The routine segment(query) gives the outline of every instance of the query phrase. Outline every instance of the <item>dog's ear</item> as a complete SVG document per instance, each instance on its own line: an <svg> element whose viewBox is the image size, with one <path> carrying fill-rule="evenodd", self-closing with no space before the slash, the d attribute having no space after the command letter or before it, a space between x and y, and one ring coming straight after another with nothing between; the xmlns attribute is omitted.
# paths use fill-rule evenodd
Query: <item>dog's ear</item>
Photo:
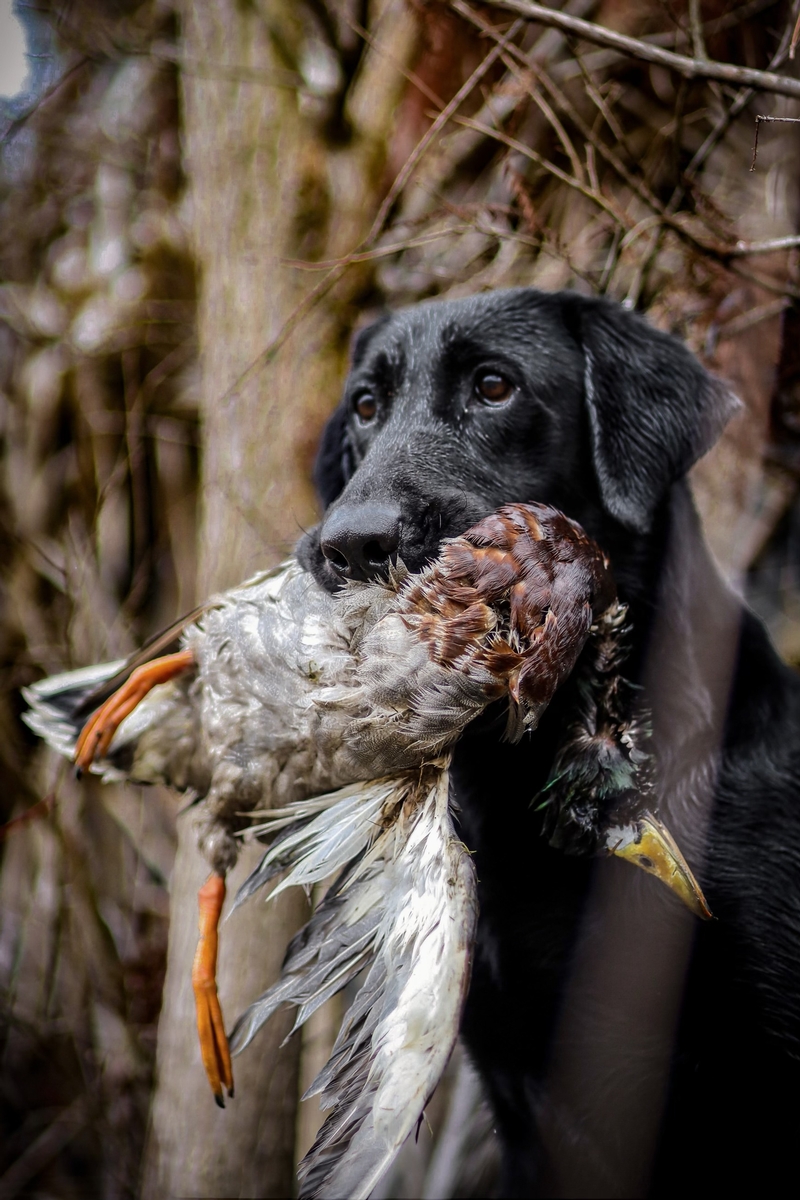
<svg viewBox="0 0 800 1200"><path fill-rule="evenodd" d="M725 384L710 375L679 340L652 327L641 317L607 300L571 297L567 300L568 322L583 349L585 360L585 391L595 469L606 511L632 530L648 532L654 511L672 483L714 444L730 417L742 406Z"/></svg>
<svg viewBox="0 0 800 1200"><path fill-rule="evenodd" d="M324 428L318 449L313 471L313 480L317 493L324 508L328 507L341 493L354 468L347 427L349 416L349 407L342 402L334 412Z"/></svg>
<svg viewBox="0 0 800 1200"><path fill-rule="evenodd" d="M348 435L349 407L344 400L334 412L325 426L318 449L313 472L313 482L324 508L328 507L340 494L356 467ZM351 343L350 360L351 370L359 366L371 341L390 319L390 313L385 313L370 324L356 332Z"/></svg>

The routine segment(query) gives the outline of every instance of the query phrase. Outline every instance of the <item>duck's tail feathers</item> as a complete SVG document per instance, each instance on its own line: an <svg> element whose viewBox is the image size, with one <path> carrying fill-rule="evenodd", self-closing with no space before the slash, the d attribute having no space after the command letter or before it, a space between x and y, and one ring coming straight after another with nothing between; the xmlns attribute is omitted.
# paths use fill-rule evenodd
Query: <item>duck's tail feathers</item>
<svg viewBox="0 0 800 1200"><path fill-rule="evenodd" d="M71 758L74 753L76 741L87 717L85 700L120 672L127 660L118 660L67 672L44 679L22 690L23 696L30 708L22 717L25 723L59 753Z"/></svg>

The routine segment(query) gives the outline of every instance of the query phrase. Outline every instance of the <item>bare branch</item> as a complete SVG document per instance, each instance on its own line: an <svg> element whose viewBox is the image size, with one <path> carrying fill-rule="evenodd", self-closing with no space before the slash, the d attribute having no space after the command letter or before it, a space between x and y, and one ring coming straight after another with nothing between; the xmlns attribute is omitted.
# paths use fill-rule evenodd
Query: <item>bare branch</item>
<svg viewBox="0 0 800 1200"><path fill-rule="evenodd" d="M705 44L700 6L700 0L689 0L689 15L692 45L694 59L707 60L708 56Z"/></svg>
<svg viewBox="0 0 800 1200"><path fill-rule="evenodd" d="M609 214L615 222L627 230L628 223L623 215L601 194L565 172L538 153L514 138L481 122L466 117L454 117L455 122L479 132L485 136L498 141L521 154L538 165L559 180L583 195Z"/></svg>
<svg viewBox="0 0 800 1200"><path fill-rule="evenodd" d="M720 328L719 335L720 340L725 340L734 337L764 321L781 314L788 306L790 302L788 297L782 297L752 309L729 321Z"/></svg>
<svg viewBox="0 0 800 1200"><path fill-rule="evenodd" d="M372 49L378 54L383 57L429 100L439 109L444 108L444 101L425 82L418 74L408 68L378 39L373 36L369 31L356 21L350 19L344 14L343 19L350 29L354 32Z"/></svg>
<svg viewBox="0 0 800 1200"><path fill-rule="evenodd" d="M760 125L763 123L796 123L800 124L800 118L781 117L760 115L756 115L755 120L755 131L752 160L750 168L750 173L755 172L758 148Z"/></svg>
<svg viewBox="0 0 800 1200"><path fill-rule="evenodd" d="M30 823L48 816L52 810L56 797L54 792L50 792L43 798L15 817L0 826L0 844L11 835L21 828Z"/></svg>
<svg viewBox="0 0 800 1200"><path fill-rule="evenodd" d="M89 1116L85 1096L79 1096L71 1105L63 1109L0 1178L0 1187L3 1197L11 1198L17 1196L27 1184L41 1172L86 1126Z"/></svg>
<svg viewBox="0 0 800 1200"><path fill-rule="evenodd" d="M796 235L787 236L774 238L754 243L739 242L733 250L728 252L732 257L740 257L764 254L792 248L800 247L800 236Z"/></svg>
<svg viewBox="0 0 800 1200"><path fill-rule="evenodd" d="M87 56L83 56L68 67L42 95L38 96L24 112L10 121L8 125L0 131L0 145L10 139L33 115L46 107L50 101L60 93L67 83L71 82L77 74L92 65L92 59Z"/></svg>
<svg viewBox="0 0 800 1200"><path fill-rule="evenodd" d="M320 261L314 261L287 259L282 260L283 264L298 269L308 271L333 270L341 266L370 261L398 254L410 249L421 247L448 235L464 233L475 227L474 221L466 225L452 226L432 231L394 243L347 255L340 259Z"/></svg>
<svg viewBox="0 0 800 1200"><path fill-rule="evenodd" d="M717 80L724 83L744 85L760 91L800 98L800 80L762 70L680 55L639 39L616 33L599 25L544 6L529 0L495 0L495 7L517 13L529 20L555 27L596 44L613 49L628 56L666 67L689 79ZM463 0L451 0L451 6L462 15L474 12Z"/></svg>
<svg viewBox="0 0 800 1200"><path fill-rule="evenodd" d="M688 189L692 187L713 151L720 143L735 120L748 104L753 96L755 90L750 87L743 87L717 121L699 148L695 153L683 174L682 180L675 189L667 205L667 211L671 214L677 211ZM782 35L779 44L769 64L771 70L781 65L786 59L789 49L789 30L787 26ZM649 255L645 270L645 276L654 262L658 251L660 239L657 239ZM798 0L794 0L795 7Z"/></svg>
<svg viewBox="0 0 800 1200"><path fill-rule="evenodd" d="M728 248L718 245L714 246L697 238L663 204L640 177L628 170L619 158L586 124L564 95L543 69L538 68L535 72L539 80L562 110L568 114L589 146L593 147L640 199L658 215L662 223L673 230L685 241L693 245L703 253L712 254L717 257L725 257ZM531 67L523 52L511 45L503 54L503 61L511 73L524 82L519 68L513 60L518 59L524 66ZM495 36L491 28L476 13L467 18L490 36ZM593 195L599 194L599 188L594 187Z"/></svg>
<svg viewBox="0 0 800 1200"><path fill-rule="evenodd" d="M684 174L685 181L690 184L699 173L713 149L725 135L733 121L743 110L753 96L753 88L742 88L728 109L724 112L693 157ZM778 47L769 64L771 70L781 65L790 53L788 27L782 35Z"/></svg>
<svg viewBox="0 0 800 1200"><path fill-rule="evenodd" d="M630 172L618 158L585 124L541 68L537 74L553 98L569 111L581 134L649 207L654 210L662 227L670 228L684 241L694 246L697 250L724 265L736 275L780 296L795 296L798 290L789 285L781 286L745 270L730 260L736 257L769 252L765 250L709 244L694 236L677 217L672 204L665 206L636 175ZM480 122L456 117L456 123L473 128L517 150L569 186L581 192L611 215L621 230L630 235L631 226L619 211L614 209L599 191L585 186L528 147ZM459 0L454 0L453 6L458 8L462 16L491 36L495 36L483 18ZM516 46L508 46L502 55L507 68L519 76L519 68L513 64L512 56L529 68L531 64ZM654 248L643 263L642 274L647 270ZM775 250L791 248L786 246L774 246Z"/></svg>
<svg viewBox="0 0 800 1200"><path fill-rule="evenodd" d="M527 85L527 91L556 133L570 161L574 176L583 181L583 168L576 150L563 125L555 112L542 95L533 79ZM504 55L504 60L510 69L514 70L513 63Z"/></svg>

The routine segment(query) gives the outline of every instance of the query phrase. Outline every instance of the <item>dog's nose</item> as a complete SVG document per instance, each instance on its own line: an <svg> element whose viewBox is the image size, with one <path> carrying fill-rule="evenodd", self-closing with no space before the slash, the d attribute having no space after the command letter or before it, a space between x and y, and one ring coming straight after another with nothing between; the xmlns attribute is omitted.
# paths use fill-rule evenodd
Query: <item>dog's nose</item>
<svg viewBox="0 0 800 1200"><path fill-rule="evenodd" d="M341 579L368 580L385 573L397 552L400 538L401 516L399 509L386 505L345 506L331 513L323 525L320 535L320 545L323 554Z"/></svg>

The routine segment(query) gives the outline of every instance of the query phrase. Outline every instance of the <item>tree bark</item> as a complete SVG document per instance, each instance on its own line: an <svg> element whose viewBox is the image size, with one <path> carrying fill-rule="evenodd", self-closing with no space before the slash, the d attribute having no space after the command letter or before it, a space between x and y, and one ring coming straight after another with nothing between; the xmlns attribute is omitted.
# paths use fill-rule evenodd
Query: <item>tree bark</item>
<svg viewBox="0 0 800 1200"><path fill-rule="evenodd" d="M336 400L346 360L342 306L359 282L359 271L350 272L346 288L309 312L299 337L263 358L315 280L285 264L287 259L347 253L363 234L374 214L385 146L383 122L391 120L397 88L405 84L400 69L384 65L380 91L359 122L357 109L344 147L326 142L325 102L303 87L302 65L316 44L306 11L281 2L247 6L224 0L197 5L186 1L182 11L182 96L195 245L201 283L198 319L203 397L203 516L200 538L199 595L228 587L283 556L316 516L309 469L322 423ZM279 1050L292 1016L277 1014L254 1047L234 1063L236 1094L224 1113L217 1110L203 1076L195 1034L190 974L196 939L196 892L208 872L196 850L189 817L181 833L171 892L172 922L145 1179L146 1196L283 1196L292 1194L300 1038ZM305 897L293 891L274 905L252 904L221 929L220 996L228 1024L277 978L286 944L307 914ZM378 6L401 62L413 46L413 27L402 3L391 0ZM300 1133L306 1148L313 1131L307 1118ZM255 854L243 853L249 870ZM240 861L235 880L245 877Z"/></svg>
<svg viewBox="0 0 800 1200"><path fill-rule="evenodd" d="M322 391L308 375L325 369L321 357L309 356L304 379L283 356L244 389L235 383L286 319L297 297L278 261L290 242L302 138L295 92L270 84L287 73L273 51L266 23L254 8L221 0L203 5L185 4L183 12L183 104L195 245L202 283L198 319L203 395L203 514L200 538L199 595L230 586L283 555L314 514L310 485L297 464ZM215 1106L199 1059L190 976L197 931L196 892L209 872L196 849L191 816L183 820L171 891L171 929L145 1184L147 1196L287 1196L292 1191L299 1040L277 1050L290 1027L289 1016L278 1015L249 1054L234 1063L236 1094L223 1113ZM288 940L305 917L306 904L302 893L289 893L273 906L248 906L222 927L218 987L228 1028L240 1010L275 981ZM245 853L229 880L229 898L254 861L255 853ZM253 72L254 83L234 80L236 72Z"/></svg>

